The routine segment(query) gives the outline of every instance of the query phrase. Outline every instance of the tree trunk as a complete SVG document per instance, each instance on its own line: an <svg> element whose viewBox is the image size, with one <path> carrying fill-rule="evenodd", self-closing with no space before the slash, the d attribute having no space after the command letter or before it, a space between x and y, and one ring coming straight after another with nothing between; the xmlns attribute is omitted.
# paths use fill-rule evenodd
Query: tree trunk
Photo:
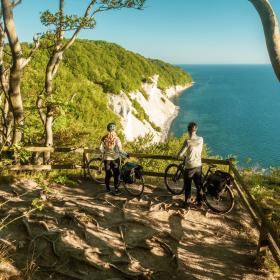
<svg viewBox="0 0 280 280"><path fill-rule="evenodd" d="M53 93L53 80L56 75L59 66L62 59L63 53L61 51L62 41L64 37L63 23L64 21L64 0L59 0L59 15L60 13L59 25L57 35L57 39L55 48L53 51L52 55L49 60L46 70L45 77L45 94L47 99L51 97ZM44 126L45 124L45 146L53 146L53 131L54 109L54 104L48 104L46 110L45 121ZM44 160L47 164L50 160L50 152L44 152ZM41 119L45 119L42 116Z"/></svg>
<svg viewBox="0 0 280 280"><path fill-rule="evenodd" d="M20 142L22 137L22 128L24 116L23 115L23 106L21 94L20 90L20 86L22 73L22 64L23 62L21 46L19 40L17 36L16 29L13 17L12 6L9 0L1 0L2 6L5 29L11 49L12 53L12 66L10 72L9 88L8 93L10 100L12 108L9 109L13 112L14 123L15 127L14 128L12 143L16 144Z"/></svg>
<svg viewBox="0 0 280 280"><path fill-rule="evenodd" d="M45 94L47 98L51 97L53 93L53 79L55 76L57 72L60 63L62 59L62 55L59 51L55 50L53 54L51 59L50 59L46 69L45 84ZM48 104L47 107L46 111L45 126L45 146L53 146L53 129L54 109L54 105L52 104ZM45 162L49 162L50 158L50 154L51 153L47 152L44 154Z"/></svg>
<svg viewBox="0 0 280 280"><path fill-rule="evenodd" d="M249 0L254 6L259 14L261 19L265 35L266 43L270 58L274 71L279 81L280 81L280 39L279 28L277 18L268 0Z"/></svg>
<svg viewBox="0 0 280 280"><path fill-rule="evenodd" d="M47 111L48 109L47 116L45 126L46 135L45 142L45 146L53 146L53 128L52 130L53 124L53 112L52 108L49 108L48 106ZM49 160L49 157L48 159L45 160Z"/></svg>
<svg viewBox="0 0 280 280"><path fill-rule="evenodd" d="M12 144L16 144L20 142L22 137L22 129L24 117L23 112L23 106L21 94L20 89L21 78L22 72L18 62L17 62L15 66L12 67L10 75L10 83L9 94L12 106L12 110L14 119L14 126L15 124L13 135Z"/></svg>

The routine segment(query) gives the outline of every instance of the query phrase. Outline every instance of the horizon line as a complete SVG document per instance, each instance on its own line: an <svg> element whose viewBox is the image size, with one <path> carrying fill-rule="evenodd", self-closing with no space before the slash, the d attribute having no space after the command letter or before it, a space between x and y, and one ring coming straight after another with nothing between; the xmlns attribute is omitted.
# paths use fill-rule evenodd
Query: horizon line
<svg viewBox="0 0 280 280"><path fill-rule="evenodd" d="M270 63L172 63L170 64L177 65L234 65L238 66L239 65L253 65L251 66L258 65L265 65L267 66L272 64Z"/></svg>

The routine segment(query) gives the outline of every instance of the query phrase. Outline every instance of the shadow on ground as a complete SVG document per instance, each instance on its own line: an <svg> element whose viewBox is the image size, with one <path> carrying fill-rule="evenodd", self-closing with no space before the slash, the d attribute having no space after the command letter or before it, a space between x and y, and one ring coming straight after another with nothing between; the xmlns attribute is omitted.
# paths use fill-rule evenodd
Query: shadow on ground
<svg viewBox="0 0 280 280"><path fill-rule="evenodd" d="M170 196L163 186L147 186L141 198L132 197L123 192L117 196L103 192L104 187L88 182L82 182L78 187L70 187L55 185L49 185L50 192L41 189L32 181L23 180L0 186L0 219L6 219L6 223L17 217L23 216L0 231L0 241L9 253L0 260L0 279L28 279L41 280L50 279L65 280L78 279L85 280L104 279L108 280L127 279L218 279L246 280L257 279L278 279L264 271L257 270L254 264L255 243L250 241L248 234L252 229L251 222L245 211L237 204L232 212L226 216L216 215L204 209L200 210L192 209L188 211L177 206L181 198ZM39 196L45 205L42 211L37 210L29 213L31 204Z"/></svg>

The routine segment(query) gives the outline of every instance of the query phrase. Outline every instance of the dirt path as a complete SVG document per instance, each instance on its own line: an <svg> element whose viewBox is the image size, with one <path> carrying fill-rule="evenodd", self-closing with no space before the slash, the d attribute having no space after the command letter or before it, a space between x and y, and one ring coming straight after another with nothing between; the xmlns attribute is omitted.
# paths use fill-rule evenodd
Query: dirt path
<svg viewBox="0 0 280 280"><path fill-rule="evenodd" d="M51 193L42 192L35 183L28 181L20 181L10 186L0 185L0 204L10 199L0 210L0 220L9 215L8 220L27 210L32 200L39 196L47 201L43 210L33 212L25 218L21 218L0 232L0 245L5 245L9 250L8 256L0 258L0 279L26 279L43 280L48 279L67 280L76 279L87 280L104 279L108 280L127 279L185 279L234 279L238 280L267 279L278 279L267 272L257 270L254 264L254 257L256 246L248 237L254 231L248 217L243 209L237 204L230 215L220 216L201 210L192 209L188 211L180 209L177 205L180 198L170 197L163 186L146 188L144 196L140 199L131 197L124 193L118 196L104 193L102 186L95 186L91 183L82 183L78 187L50 186Z"/></svg>

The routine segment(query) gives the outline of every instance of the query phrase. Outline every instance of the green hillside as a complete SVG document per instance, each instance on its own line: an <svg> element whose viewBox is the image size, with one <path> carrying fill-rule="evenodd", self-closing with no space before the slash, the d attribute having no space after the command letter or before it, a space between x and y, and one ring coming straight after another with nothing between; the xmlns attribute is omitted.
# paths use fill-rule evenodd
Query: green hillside
<svg viewBox="0 0 280 280"><path fill-rule="evenodd" d="M93 145L96 140L105 132L104 127L109 121L113 120L119 123L119 118L108 108L106 96L108 92L117 94L122 90L127 93L141 88L141 82L148 82L150 77L155 74L159 74L159 87L163 90L173 85L183 85L192 81L191 76L178 67L168 64L162 61L149 59L129 51L115 44L101 41L78 40L66 53L55 82L55 94L52 100L47 101L52 102L57 108L54 128L56 145ZM43 130L36 108L36 100L39 93L42 92L44 83L44 72L48 59L47 48L43 48L36 55L26 70L23 77L22 90L25 108L25 125L24 129L26 137L24 139L25 144L35 144L40 143ZM28 45L24 45L24 50L28 51Z"/></svg>
<svg viewBox="0 0 280 280"><path fill-rule="evenodd" d="M47 100L52 103L58 108L56 111L56 119L54 128L56 145L93 145L105 131L104 130L106 123L112 120L119 122L118 117L108 108L106 94L118 94L121 90L127 93L141 88L141 82L149 82L149 78L156 73L160 75L158 84L160 88L164 90L173 85L183 85L192 81L191 76L178 67L174 66L158 60L147 59L140 55L126 50L116 44L100 41L78 40L66 53L55 82L55 95L52 100ZM24 74L22 90L25 106L25 135L29 135L24 140L26 144L32 144L39 143L43 132L39 117L35 107L37 96L43 90L44 76L44 71L48 58L46 49L38 52ZM25 44L25 51L29 49Z"/></svg>

